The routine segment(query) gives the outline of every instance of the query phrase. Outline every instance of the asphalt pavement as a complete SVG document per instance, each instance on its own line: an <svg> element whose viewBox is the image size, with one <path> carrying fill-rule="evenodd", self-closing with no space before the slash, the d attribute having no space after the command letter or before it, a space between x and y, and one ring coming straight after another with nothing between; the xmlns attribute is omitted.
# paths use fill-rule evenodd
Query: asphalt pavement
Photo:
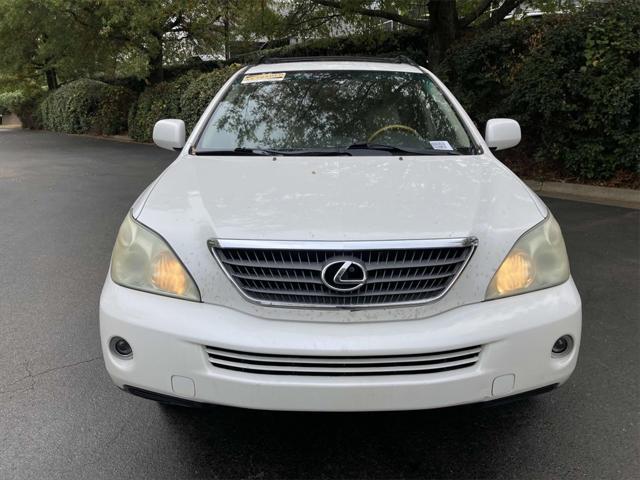
<svg viewBox="0 0 640 480"><path fill-rule="evenodd" d="M569 381L557 391L526 400L491 408L474 406L417 412L346 414L267 412L218 407L207 409L167 409L120 391L110 381L102 363L98 332L98 302L117 228L137 195L165 168L175 155L151 146L43 132L0 130L0 478L367 478L516 478L520 479L573 478L638 478L640 474L640 337L640 211L554 199L545 199L564 229L574 277L583 301L583 339L578 367Z"/></svg>

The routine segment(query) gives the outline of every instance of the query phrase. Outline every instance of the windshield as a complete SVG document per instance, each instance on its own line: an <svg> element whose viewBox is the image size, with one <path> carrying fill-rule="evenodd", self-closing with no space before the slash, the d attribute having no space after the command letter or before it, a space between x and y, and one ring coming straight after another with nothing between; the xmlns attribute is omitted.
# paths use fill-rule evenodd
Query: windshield
<svg viewBox="0 0 640 480"><path fill-rule="evenodd" d="M466 154L473 153L473 143L452 107L427 74L386 71L296 71L264 74L244 74L234 82L213 113L196 147L197 153L221 151L258 151L284 154L288 153L320 152L339 154L358 149L382 150L388 154L399 154L403 152L441 154L453 153Z"/></svg>

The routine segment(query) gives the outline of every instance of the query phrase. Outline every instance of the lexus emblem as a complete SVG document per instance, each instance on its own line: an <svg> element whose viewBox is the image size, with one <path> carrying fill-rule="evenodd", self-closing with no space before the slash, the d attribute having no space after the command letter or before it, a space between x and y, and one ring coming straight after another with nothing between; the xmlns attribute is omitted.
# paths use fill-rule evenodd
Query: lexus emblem
<svg viewBox="0 0 640 480"><path fill-rule="evenodd" d="M340 292L348 292L356 290L360 288L366 283L367 275L365 267L359 262L355 260L342 260L331 261L324 266L321 273L321 280L329 289Z"/></svg>

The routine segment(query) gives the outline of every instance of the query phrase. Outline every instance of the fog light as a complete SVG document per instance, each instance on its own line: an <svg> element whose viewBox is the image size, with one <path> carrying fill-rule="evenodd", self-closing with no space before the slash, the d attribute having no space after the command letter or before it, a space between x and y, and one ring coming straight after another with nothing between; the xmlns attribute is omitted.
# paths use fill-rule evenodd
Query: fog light
<svg viewBox="0 0 640 480"><path fill-rule="evenodd" d="M564 335L557 339L552 348L552 356L557 357L561 357L566 355L570 353L573 347L573 338L569 335Z"/></svg>
<svg viewBox="0 0 640 480"><path fill-rule="evenodd" d="M127 359L133 357L131 345L122 337L113 337L110 342L110 347L112 351L119 357Z"/></svg>

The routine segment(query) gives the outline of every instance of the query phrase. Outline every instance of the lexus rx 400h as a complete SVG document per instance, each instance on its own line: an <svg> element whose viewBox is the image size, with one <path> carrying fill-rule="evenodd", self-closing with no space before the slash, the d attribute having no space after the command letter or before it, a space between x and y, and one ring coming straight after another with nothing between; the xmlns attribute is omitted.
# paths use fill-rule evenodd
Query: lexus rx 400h
<svg viewBox="0 0 640 480"><path fill-rule="evenodd" d="M444 84L425 69L402 59L268 59L238 71L216 95L187 139L181 119L161 120L152 133L157 146L179 151L177 159L137 198L120 227L100 303L100 329L105 365L117 386L150 399L181 404L218 404L260 409L308 411L364 411L424 409L479 402L549 389L566 381L576 366L581 330L581 300L573 282L561 229L546 205L491 153L517 145L521 127L511 119L489 119L483 136Z"/></svg>

